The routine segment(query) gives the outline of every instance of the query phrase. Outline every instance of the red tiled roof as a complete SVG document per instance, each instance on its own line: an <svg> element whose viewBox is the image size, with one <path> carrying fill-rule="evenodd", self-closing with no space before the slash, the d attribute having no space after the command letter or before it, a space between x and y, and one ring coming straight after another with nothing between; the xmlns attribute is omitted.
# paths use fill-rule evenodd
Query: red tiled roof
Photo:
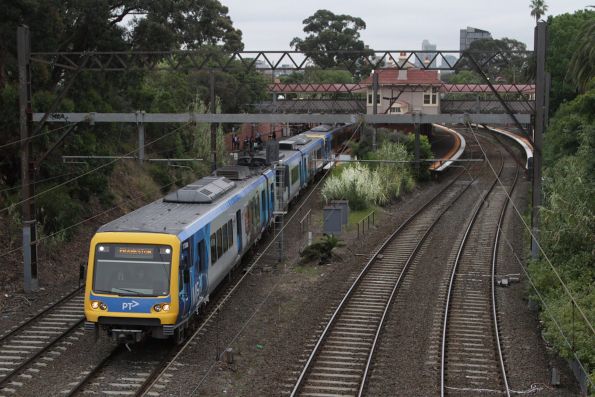
<svg viewBox="0 0 595 397"><path fill-rule="evenodd" d="M438 76L438 71L434 70L411 69L403 69L404 73L406 70L407 78L405 79L398 79L399 74L399 70L395 68L396 69L380 69L375 71L379 76L378 80L380 85L441 85L442 83ZM369 76L360 83L364 85L372 85L372 76Z"/></svg>

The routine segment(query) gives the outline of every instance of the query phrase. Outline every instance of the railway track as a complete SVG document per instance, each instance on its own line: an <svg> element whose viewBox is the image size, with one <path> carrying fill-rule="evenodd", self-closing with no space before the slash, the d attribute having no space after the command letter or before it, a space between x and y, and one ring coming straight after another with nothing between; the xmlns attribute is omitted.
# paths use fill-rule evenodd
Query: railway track
<svg viewBox="0 0 595 397"><path fill-rule="evenodd" d="M84 320L83 305L84 296L82 290L78 288L59 300L45 308L37 314L6 333L0 339L0 392L16 392L23 383L21 379L15 380L18 375L23 379L28 379L38 372L40 367L46 366L53 360L52 356L47 357L46 353L50 353L52 349L69 335L81 327Z"/></svg>
<svg viewBox="0 0 595 397"><path fill-rule="evenodd" d="M314 347L291 391L292 396L362 395L371 366L376 347L387 313L410 264L416 256L425 239L441 217L471 185L473 180L460 189L460 184L455 184L463 172L400 226L377 251L368 262L332 315Z"/></svg>
<svg viewBox="0 0 595 397"><path fill-rule="evenodd" d="M440 362L440 395L467 395L471 393L495 392L510 395L499 331L496 301L496 276L497 250L501 226L508 201L507 194L503 187L497 185L498 178L510 184L512 190L518 178L518 167L506 167L503 157L498 174L475 208L472 216L469 221L453 262L446 292L442 328Z"/></svg>
<svg viewBox="0 0 595 397"><path fill-rule="evenodd" d="M277 256L272 254L262 256L258 247L267 246L274 238L273 233L268 233L259 242L252 255L245 264L237 266L233 275L220 291L211 296L211 301L195 326L194 330L182 344L178 346L167 345L165 341L149 341L139 346L133 346L131 353L121 345L93 366L82 372L78 380L70 385L70 390L65 391L61 394L66 397L91 394L112 395L159 396L174 375L178 366L183 366L181 355L188 348L196 343L195 339L208 333L213 327L217 327L217 311L231 296L242 281L242 273L238 269L253 269L253 265L260 259L268 259L276 263Z"/></svg>

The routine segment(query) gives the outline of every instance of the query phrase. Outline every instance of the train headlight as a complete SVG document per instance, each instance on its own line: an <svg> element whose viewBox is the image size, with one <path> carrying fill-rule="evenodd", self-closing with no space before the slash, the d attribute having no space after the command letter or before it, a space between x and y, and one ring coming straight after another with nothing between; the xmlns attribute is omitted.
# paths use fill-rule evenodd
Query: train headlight
<svg viewBox="0 0 595 397"><path fill-rule="evenodd" d="M100 301L99 306L100 309L105 311L106 309L107 311L107 305L105 303L101 302Z"/></svg>
<svg viewBox="0 0 595 397"><path fill-rule="evenodd" d="M92 309L93 309L97 310L99 307L100 302L96 301L92 301L91 304Z"/></svg>
<svg viewBox="0 0 595 397"><path fill-rule="evenodd" d="M162 305L162 310L166 312L168 312L170 309L170 304L165 303L165 304Z"/></svg>
<svg viewBox="0 0 595 397"><path fill-rule="evenodd" d="M161 310L161 305L159 304L157 304L153 306L153 310L156 312L160 312Z"/></svg>

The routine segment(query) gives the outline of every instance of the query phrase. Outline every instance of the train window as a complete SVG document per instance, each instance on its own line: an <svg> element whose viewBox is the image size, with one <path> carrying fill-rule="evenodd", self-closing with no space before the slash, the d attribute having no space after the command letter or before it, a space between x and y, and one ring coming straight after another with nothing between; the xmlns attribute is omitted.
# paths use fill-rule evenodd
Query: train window
<svg viewBox="0 0 595 397"><path fill-rule="evenodd" d="M222 235L222 231L223 230L219 229L216 234L217 234L217 251L218 257L221 257L223 254L223 246Z"/></svg>
<svg viewBox="0 0 595 397"><path fill-rule="evenodd" d="M222 251L225 252L228 250L228 231L227 224L224 224L222 227Z"/></svg>
<svg viewBox="0 0 595 397"><path fill-rule="evenodd" d="M234 221L230 220L227 225L228 227L228 245L230 249L233 245L233 222Z"/></svg>
<svg viewBox="0 0 595 397"><path fill-rule="evenodd" d="M299 169L297 165L296 167L292 168L290 172L291 172L291 185L295 184L299 179Z"/></svg>
<svg viewBox="0 0 595 397"><path fill-rule="evenodd" d="M261 203L262 213L265 213L266 209L266 193L264 189L261 193Z"/></svg>
<svg viewBox="0 0 595 397"><path fill-rule="evenodd" d="M218 258L216 246L216 234L212 234L210 238L210 243L211 259L211 263L212 265L216 262Z"/></svg>

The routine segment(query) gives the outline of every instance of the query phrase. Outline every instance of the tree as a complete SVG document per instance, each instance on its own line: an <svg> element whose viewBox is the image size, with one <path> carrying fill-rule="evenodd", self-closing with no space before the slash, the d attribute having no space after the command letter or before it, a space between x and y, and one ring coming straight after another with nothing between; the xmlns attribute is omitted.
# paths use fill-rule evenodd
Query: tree
<svg viewBox="0 0 595 397"><path fill-rule="evenodd" d="M514 39L506 38L499 39L482 39L472 42L459 63L457 70L470 69L476 72L476 69L468 57L472 57L480 66L485 74L493 81L502 81L512 83L519 83L527 73L526 72L529 66L528 55L526 52L526 44Z"/></svg>
<svg viewBox="0 0 595 397"><path fill-rule="evenodd" d="M140 49L153 50L160 49L164 50L184 48L195 49L207 46L221 45L225 51L237 51L243 49L242 32L234 28L228 13L228 9L217 0L183 0L151 1L145 0L146 18L137 19L132 33L134 49Z"/></svg>
<svg viewBox="0 0 595 397"><path fill-rule="evenodd" d="M539 19L543 16L548 9L548 7L544 0L531 0L530 6L531 10L531 14L530 15L535 17L536 23L537 23Z"/></svg>
<svg viewBox="0 0 595 397"><path fill-rule="evenodd" d="M588 83L592 80L595 75L595 17L585 22L585 23L581 33L579 36L578 48L573 54L572 58L569 65L568 74L569 78L575 83L577 89L583 92L586 90Z"/></svg>
<svg viewBox="0 0 595 397"><path fill-rule="evenodd" d="M327 10L318 10L315 14L304 20L304 32L309 35L304 39L296 37L290 42L291 46L309 56L318 67L327 68L344 67L362 74L368 63L360 61L362 56L371 56L374 52L368 48L360 38L360 31L366 29L366 24L362 19L348 15L337 15Z"/></svg>
<svg viewBox="0 0 595 397"><path fill-rule="evenodd" d="M586 25L595 18L595 11L587 10L579 10L572 14L567 13L555 16L548 17L548 42L546 68L551 74L550 107L550 115L553 115L562 103L571 100L577 96L576 84L573 81L573 72L570 72L570 61L579 50L580 43L582 42L581 33ZM587 59L582 58L575 61L584 63L585 68L589 67Z"/></svg>

